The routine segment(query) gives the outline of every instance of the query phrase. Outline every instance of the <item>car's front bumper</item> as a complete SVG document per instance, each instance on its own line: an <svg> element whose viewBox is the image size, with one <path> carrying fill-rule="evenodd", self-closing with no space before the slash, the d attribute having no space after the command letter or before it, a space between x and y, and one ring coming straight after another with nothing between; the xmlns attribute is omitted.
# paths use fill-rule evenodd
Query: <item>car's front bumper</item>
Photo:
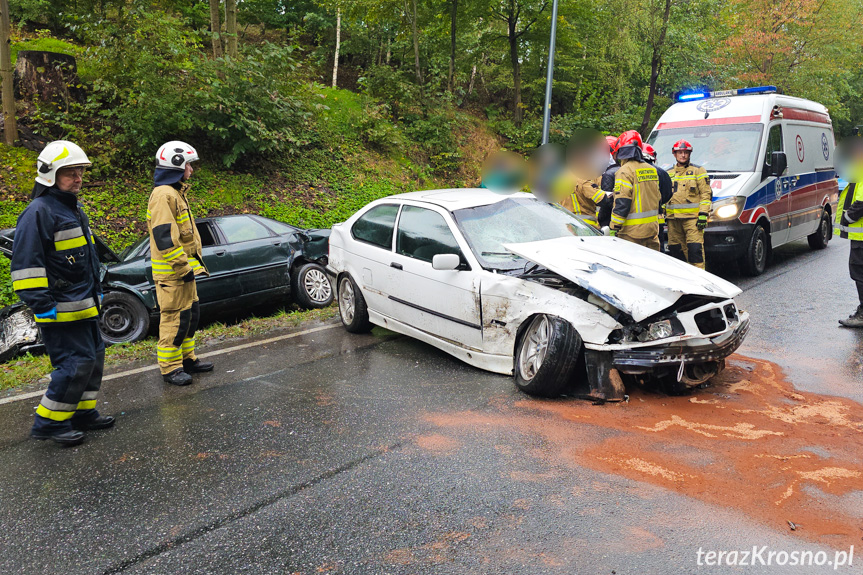
<svg viewBox="0 0 863 575"><path fill-rule="evenodd" d="M617 350L613 352L613 365L625 372L633 369L639 371L649 368L687 364L695 364L721 360L732 354L742 343L749 328L749 317L741 317L735 328L708 339L711 343L695 345L688 345L684 342L677 342L668 345L643 347L633 349Z"/></svg>

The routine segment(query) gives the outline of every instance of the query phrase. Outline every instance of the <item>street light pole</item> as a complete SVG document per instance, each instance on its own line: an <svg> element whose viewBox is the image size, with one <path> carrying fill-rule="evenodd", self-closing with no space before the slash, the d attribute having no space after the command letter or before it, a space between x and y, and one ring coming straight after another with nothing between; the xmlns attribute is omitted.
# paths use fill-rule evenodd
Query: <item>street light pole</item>
<svg viewBox="0 0 863 575"><path fill-rule="evenodd" d="M542 135L542 144L547 144L549 140L550 116L550 112L552 88L554 61L558 7L558 0L553 0L549 51L544 108Z"/></svg>

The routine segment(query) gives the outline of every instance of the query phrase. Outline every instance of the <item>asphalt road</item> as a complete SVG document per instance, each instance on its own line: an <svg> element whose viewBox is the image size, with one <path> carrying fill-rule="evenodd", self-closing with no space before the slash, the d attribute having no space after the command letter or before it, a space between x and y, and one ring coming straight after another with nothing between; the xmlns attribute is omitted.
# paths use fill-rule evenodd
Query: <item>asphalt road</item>
<svg viewBox="0 0 863 575"><path fill-rule="evenodd" d="M857 304L847 273L847 245L837 241L821 253L796 245L780 250L768 274L751 280L724 273L746 290L739 301L753 315L753 328L740 354L756 359L735 358L722 382L679 399L632 389L630 403L596 406L577 400L538 401L516 393L510 379L473 369L421 343L381 332L361 337L345 333L339 326L215 356L217 369L187 388L164 387L153 370L105 381L103 412L119 416L116 429L92 433L84 445L70 450L26 439L36 400L0 405L0 573L295 574L484 574L863 573L863 490L860 405L841 398L861 400L861 335L835 327ZM853 567L717 567L698 564L698 551L747 550L824 553L831 561L855 542L859 543Z"/></svg>

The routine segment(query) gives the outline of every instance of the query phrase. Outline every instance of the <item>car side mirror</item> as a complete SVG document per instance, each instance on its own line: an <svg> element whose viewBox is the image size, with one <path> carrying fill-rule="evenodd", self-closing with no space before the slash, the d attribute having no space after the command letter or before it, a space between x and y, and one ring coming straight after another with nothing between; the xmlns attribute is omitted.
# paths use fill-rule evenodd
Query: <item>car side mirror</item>
<svg viewBox="0 0 863 575"><path fill-rule="evenodd" d="M785 153L781 151L774 151L771 155L771 163L769 169L769 175L772 176L779 177L783 175L787 168L787 158Z"/></svg>
<svg viewBox="0 0 863 575"><path fill-rule="evenodd" d="M433 269L437 270L448 271L456 270L461 265L461 259L459 255L455 254L437 254L433 256L432 265Z"/></svg>

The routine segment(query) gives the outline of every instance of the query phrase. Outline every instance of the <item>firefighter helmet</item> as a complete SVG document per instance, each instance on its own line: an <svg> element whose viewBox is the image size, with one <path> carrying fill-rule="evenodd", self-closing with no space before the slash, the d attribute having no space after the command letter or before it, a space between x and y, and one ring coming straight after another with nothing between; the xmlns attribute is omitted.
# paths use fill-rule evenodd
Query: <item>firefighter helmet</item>
<svg viewBox="0 0 863 575"><path fill-rule="evenodd" d="M90 166L91 162L84 151L77 145L69 141L59 140L48 143L37 158L37 182L50 187L55 184L57 171L62 168L73 167Z"/></svg>
<svg viewBox="0 0 863 575"><path fill-rule="evenodd" d="M187 164L198 160L199 157L195 149L187 143L180 141L171 141L162 145L156 154L157 167L166 169L184 171Z"/></svg>

